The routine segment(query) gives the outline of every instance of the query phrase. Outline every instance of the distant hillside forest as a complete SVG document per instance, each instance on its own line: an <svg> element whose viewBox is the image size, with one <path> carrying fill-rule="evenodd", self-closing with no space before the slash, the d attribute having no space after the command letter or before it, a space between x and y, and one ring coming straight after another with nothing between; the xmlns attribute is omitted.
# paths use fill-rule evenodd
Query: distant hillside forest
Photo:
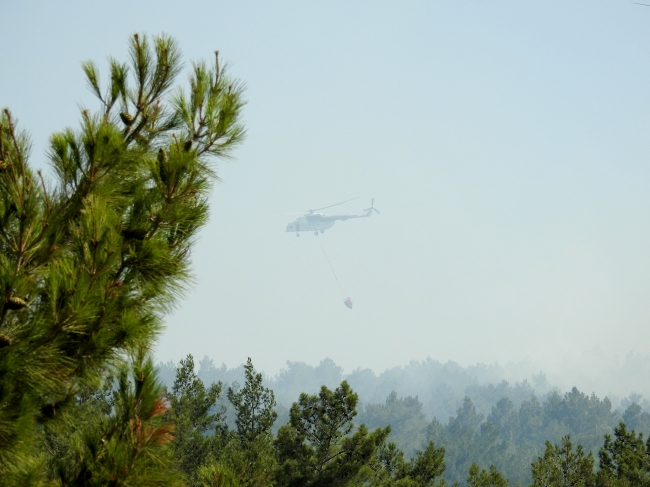
<svg viewBox="0 0 650 487"><path fill-rule="evenodd" d="M615 409L607 397L601 398L574 388L567 392L552 387L542 372L527 381L511 384L499 378L496 368L482 365L464 368L453 362L443 363L431 360L411 363L408 367L396 367L378 375L369 370L357 370L345 376L342 368L326 358L317 367L300 362L291 362L275 377L264 380L278 402L275 410L277 417L272 426L273 434L277 435L280 427L290 421L290 409L303 393L315 394L324 386L333 390L344 381L359 397L355 423L365 425L370 430L390 426L389 440L409 459L416 458L432 441L435 446L444 448L444 480L464 486L473 463L486 468L492 465L513 485L528 485L533 482L531 464L544 455L547 441L554 445L566 444L567 440L598 457L606 435L614 435L618 425L623 422L627 429L646 435L650 430L650 415L647 401L633 392ZM244 365L234 368L216 367L211 359L205 357L199 364L196 378L207 385L216 384L223 390L230 388L237 390L246 381ZM215 402L214 410L223 411L224 428L236 428L237 411L226 397L220 396ZM173 362L158 364L159 378L171 389L179 371Z"/></svg>

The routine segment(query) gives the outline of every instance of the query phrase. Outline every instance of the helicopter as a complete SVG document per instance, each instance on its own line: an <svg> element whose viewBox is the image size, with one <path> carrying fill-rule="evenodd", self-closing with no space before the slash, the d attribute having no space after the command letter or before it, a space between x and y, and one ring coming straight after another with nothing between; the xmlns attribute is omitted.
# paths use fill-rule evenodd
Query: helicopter
<svg viewBox="0 0 650 487"><path fill-rule="evenodd" d="M327 216L321 213L315 212L340 205L359 198L354 198L345 201L324 207L310 210L301 217L297 218L294 222L288 224L286 228L286 232L295 232L297 237L300 237L300 231L313 231L317 237L319 233L323 234L325 230L330 228L334 225L336 221L344 221L349 219L370 217L373 212L380 213L374 206L374 198L372 199L370 208L365 209L363 214L355 214L351 215L347 214L340 214Z"/></svg>

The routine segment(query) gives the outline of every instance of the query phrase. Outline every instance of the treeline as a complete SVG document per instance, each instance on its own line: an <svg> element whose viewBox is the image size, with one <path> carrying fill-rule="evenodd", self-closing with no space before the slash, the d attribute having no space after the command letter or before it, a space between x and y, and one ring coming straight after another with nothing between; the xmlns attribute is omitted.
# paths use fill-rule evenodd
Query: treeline
<svg viewBox="0 0 650 487"><path fill-rule="evenodd" d="M553 389L540 400L529 388L529 396L516 406L511 398L504 396L495 401L487 414L480 413L471 398L465 397L460 407L444 423L436 418L428 419L422 403L416 396L399 397L393 390L382 403L360 405L347 380L338 385L345 388L346 396L354 396L353 420L365 431L389 431L377 453L376 462L389 451L405 462L418 462L424 454L444 456L444 470L441 462L435 477L450 484L469 485L494 485L479 482L478 478L491 482L496 478L509 480L512 485L565 485L553 483L539 483L539 469L547 467L562 455L568 455L581 465L588 465L591 473L594 469L594 455L604 455L601 448L612 448L603 440L613 433L619 442L630 443L632 437L643 446L642 437L626 431L631 428L640 434L650 431L650 414L634 401L621 413L613 409L609 400L582 393L575 388L562 395ZM230 369L232 382L227 397L216 395L212 404L219 412L219 432L237 429L242 408L231 401L232 391L239 391L238 369ZM270 444L282 437L283 428L295 420L296 411L300 411L300 402L294 402L290 410L280 405L273 410L278 420L269 424ZM196 384L204 384L195 372L192 356L181 362L172 390L178 395L178 375L193 374ZM522 390L521 386L512 388L502 381L498 386L480 386L485 396ZM251 361L243 368L245 375L242 383L249 384L253 375L261 388L262 375L252 373ZM330 360L321 363L324 379L334 380L336 368ZM275 394L264 387L268 398L266 404L275 403ZM378 464L367 464L374 472L389 467ZM570 485L595 485L596 478L587 476L584 484ZM482 477L476 470L477 464L487 469ZM355 429L350 422L346 431L348 435ZM314 376L306 373L302 377L302 381ZM314 384L302 382L311 390ZM202 367L211 363L205 358ZM332 392L326 385L320 389ZM470 471L479 476L473 480ZM220 382L214 387L225 388ZM299 393L297 397L308 397ZM604 473L600 473L601 484ZM269 444L268 451L274 451ZM573 452L573 444L578 445Z"/></svg>
<svg viewBox="0 0 650 487"><path fill-rule="evenodd" d="M422 404L424 414L430 419L435 417L445 421L454 415L466 396L471 398L478 412L487 416L495 404L503 397L508 397L517 408L534 394L541 400L553 391L559 392L569 390L576 384L571 382L564 388L556 383L551 383L543 372L531 373L531 367L520 365L478 364L464 367L452 361L444 363L431 359L412 361L408 365L390 368L380 373L367 369L357 369L345 374L342 368L330 359L325 359L315 366L302 362L288 361L283 369L275 376L266 376L265 380L274 390L278 404L288 407L301 392L315 393L322 384L334 388L345 379L359 395L362 404L382 403L394 391L401 397L417 397ZM614 409L623 410L635 402L650 411L650 402L640 394L628 392L636 387L638 392L644 392L645 383L641 377L632 381L624 379L627 361L618 369L623 374L619 382L625 384L633 382L629 389L617 388L620 395L611 395L609 386L601 386L599 396L604 398L606 391ZM227 384L244 379L243 365L229 369L226 365L216 366L210 358L205 357L197 363L199 377L206 383L221 382ZM165 384L172 385L177 365L170 361L157 366L158 373ZM577 388L591 393L595 390L586 386L589 382L581 379ZM643 369L645 361L636 356L636 362Z"/></svg>
<svg viewBox="0 0 650 487"><path fill-rule="evenodd" d="M321 384L333 388L345 380L353 387L364 404L383 402L393 390L400 396L417 396L422 403L424 412L427 417L447 418L453 415L465 396L471 397L479 411L488 414L494 402L507 395L517 406L533 394L543 395L553 389L543 373L533 374L529 379L511 384L503 379L508 372L497 365L476 364L465 368L454 362L441 363L435 360L413 361L405 367L393 367L379 374L369 369L358 369L344 375L343 368L327 357L315 366L291 360L276 376L265 378L275 392L278 404L288 407L301 392L317 392ZM198 364L198 376L206 383L222 382L226 384L244 380L243 366L228 368L224 363L218 368L210 358L204 357ZM177 364L171 361L158 364L157 370L164 383L170 386L173 382Z"/></svg>

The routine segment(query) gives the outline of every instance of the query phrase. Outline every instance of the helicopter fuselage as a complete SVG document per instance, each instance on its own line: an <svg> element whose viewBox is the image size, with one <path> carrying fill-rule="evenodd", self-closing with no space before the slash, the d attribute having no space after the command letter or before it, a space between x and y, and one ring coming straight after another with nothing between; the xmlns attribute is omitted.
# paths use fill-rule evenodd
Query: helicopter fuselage
<svg viewBox="0 0 650 487"><path fill-rule="evenodd" d="M334 224L337 218L327 217L321 214L311 214L298 218L293 222L288 224L286 228L286 232L294 232L298 234L303 231L310 231L323 233L325 230L331 228Z"/></svg>
<svg viewBox="0 0 650 487"><path fill-rule="evenodd" d="M288 224L286 228L286 232L295 232L298 237L301 231L312 231L317 235L332 227L336 221L344 221L349 219L364 218L371 216L373 212L380 213L374 206L374 197L371 202L371 206L365 210L363 214L340 214L327 216L321 213L316 213L312 210L303 216L298 218L293 222ZM335 205L331 205L320 209L328 208L332 206L336 206L343 203L338 203Z"/></svg>
<svg viewBox="0 0 650 487"><path fill-rule="evenodd" d="M328 216L318 213L308 214L295 220L294 222L288 224L286 228L286 232L294 232L299 236L300 231L313 231L315 234L322 233L333 226L336 221L343 221L356 218L361 218L369 216L370 212L365 213L367 214L359 215L332 215Z"/></svg>

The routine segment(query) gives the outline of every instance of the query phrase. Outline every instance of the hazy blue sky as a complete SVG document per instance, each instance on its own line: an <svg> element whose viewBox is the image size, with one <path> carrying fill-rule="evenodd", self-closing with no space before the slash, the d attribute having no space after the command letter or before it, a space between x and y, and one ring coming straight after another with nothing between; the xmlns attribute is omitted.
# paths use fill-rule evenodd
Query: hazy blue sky
<svg viewBox="0 0 650 487"><path fill-rule="evenodd" d="M251 356L257 367L274 374L288 360L316 363L329 356L348 371L359 366L380 369L428 357L465 363L528 360L549 368L560 358L599 348L610 357L647 353L650 340L650 9L624 1L359 1L229 2L113 1L15 2L0 0L0 106L9 106L34 139L33 163L43 165L49 133L79 123L78 106L96 107L83 79L80 63L91 58L104 67L108 55L126 59L127 36L135 32L173 34L188 59L211 59L216 48L230 64L230 73L247 83L245 118L249 136L234 160L218 163L223 182L214 188L212 219L193 255L197 282L172 317L156 351L159 360L178 359L190 353L234 366ZM276 214L326 205L357 196L361 199L331 210L355 213L368 206L372 197L382 215L337 224L320 238L355 309L348 311L315 237L308 233L299 238L283 231L293 217Z"/></svg>

